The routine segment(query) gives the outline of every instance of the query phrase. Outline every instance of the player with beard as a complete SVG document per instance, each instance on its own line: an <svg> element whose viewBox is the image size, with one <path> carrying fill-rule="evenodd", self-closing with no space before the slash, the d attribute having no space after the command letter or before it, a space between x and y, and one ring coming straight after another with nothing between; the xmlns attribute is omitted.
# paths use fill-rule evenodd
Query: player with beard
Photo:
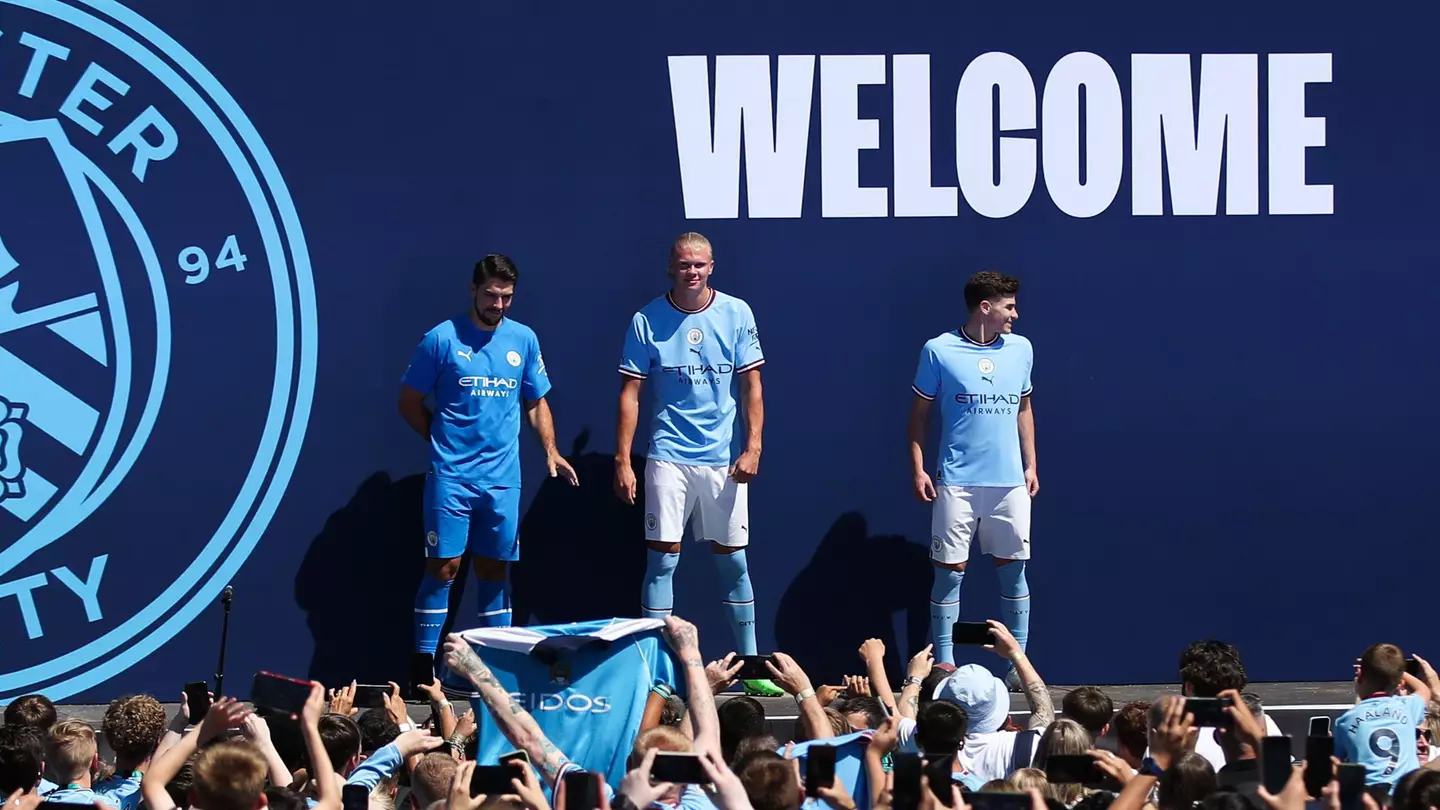
<svg viewBox="0 0 1440 810"><path fill-rule="evenodd" d="M431 448L424 493L426 568L415 603L415 650L434 655L448 610L450 588L459 571L462 553L470 551L479 588L479 626L508 626L512 624L507 563L519 559L518 530L521 480L518 443L522 410L545 450L549 475L578 485L577 474L556 448L552 416L545 397L551 387L535 332L507 317L519 274L508 256L490 254L474 266L468 311L441 323L425 334L403 376L398 408L408 424L429 441ZM434 411L425 406L426 395L433 397Z"/></svg>

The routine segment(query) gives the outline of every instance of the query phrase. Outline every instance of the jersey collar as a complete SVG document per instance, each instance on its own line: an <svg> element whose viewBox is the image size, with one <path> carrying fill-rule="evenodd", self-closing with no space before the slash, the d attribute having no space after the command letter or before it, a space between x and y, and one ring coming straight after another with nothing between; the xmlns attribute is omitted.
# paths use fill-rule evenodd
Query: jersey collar
<svg viewBox="0 0 1440 810"><path fill-rule="evenodd" d="M666 300L672 307L681 312L687 314L697 314L706 310L712 305L716 297L716 290L713 288L708 288L710 295L704 304L697 309L693 310L687 309L679 305L673 297L671 292L667 291L666 296Z"/></svg>
<svg viewBox="0 0 1440 810"><path fill-rule="evenodd" d="M973 339L966 334L963 326L954 330L962 341L971 345L983 347L995 346L999 341L1001 337L1000 333L995 334L988 342L982 343Z"/></svg>

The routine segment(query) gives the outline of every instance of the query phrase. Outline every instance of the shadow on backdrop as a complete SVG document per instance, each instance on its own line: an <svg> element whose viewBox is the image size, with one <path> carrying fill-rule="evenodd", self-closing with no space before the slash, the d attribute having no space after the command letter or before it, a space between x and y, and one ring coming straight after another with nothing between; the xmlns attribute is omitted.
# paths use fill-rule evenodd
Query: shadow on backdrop
<svg viewBox="0 0 1440 810"><path fill-rule="evenodd" d="M635 507L623 503L613 492L614 463L612 453L584 452L591 436L588 428L578 435L567 458L576 471L580 484L574 488L560 478L544 479L520 525L521 561L512 567L513 609L516 624L549 624L617 617L639 617L639 598L646 562L643 534L643 457L631 459L639 481Z"/></svg>
<svg viewBox="0 0 1440 810"><path fill-rule="evenodd" d="M886 644L886 667L894 687L898 687L897 673L903 677L905 662L928 642L930 565L928 548L911 542L901 535L870 535L866 518L855 511L840 516L827 532L804 569L800 571L782 596L776 622L777 649L793 656L815 684L840 684L842 675L865 673L857 651L866 638L879 638ZM904 650L896 631L897 612L906 634Z"/></svg>

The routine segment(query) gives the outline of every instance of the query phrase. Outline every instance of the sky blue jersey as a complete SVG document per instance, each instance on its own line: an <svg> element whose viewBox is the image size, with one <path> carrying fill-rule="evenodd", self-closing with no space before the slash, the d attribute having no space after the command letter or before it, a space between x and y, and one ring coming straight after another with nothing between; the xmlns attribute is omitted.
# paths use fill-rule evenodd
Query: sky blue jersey
<svg viewBox="0 0 1440 810"><path fill-rule="evenodd" d="M939 335L927 342L922 350L912 389L919 397L940 402L941 435L937 484L970 487L1013 487L1025 484L1018 430L1018 416L1022 398L1030 395L1033 348L1028 339L1014 333L999 335L986 344L976 343L957 330Z"/></svg>
<svg viewBox="0 0 1440 810"><path fill-rule="evenodd" d="M1393 784L1406 774L1419 768L1416 732L1424 717L1425 704L1418 696L1392 696L1367 698L1346 711L1336 720L1333 731L1335 755L1343 762L1364 764L1367 785Z"/></svg>
<svg viewBox="0 0 1440 810"><path fill-rule="evenodd" d="M434 416L430 433L430 472L440 478L463 480L479 486L519 487L521 482L518 444L523 403L543 398L551 388L536 335L530 328L505 317L493 332L480 329L464 314L443 322L427 332L416 349L401 381L404 385L434 398Z"/></svg>
<svg viewBox="0 0 1440 810"><path fill-rule="evenodd" d="M624 343L619 372L631 378L647 380L652 404L652 435L647 454L649 458L698 466L728 466L740 452L736 431L739 376L761 366L765 361L752 311L744 300L713 290L709 303L694 312L681 309L668 294L656 299L634 315Z"/></svg>

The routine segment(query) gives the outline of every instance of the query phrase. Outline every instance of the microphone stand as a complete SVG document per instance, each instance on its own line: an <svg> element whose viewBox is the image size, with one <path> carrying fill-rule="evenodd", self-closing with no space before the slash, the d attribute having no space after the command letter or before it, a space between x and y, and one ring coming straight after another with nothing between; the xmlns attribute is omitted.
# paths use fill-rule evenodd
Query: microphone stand
<svg viewBox="0 0 1440 810"><path fill-rule="evenodd" d="M223 591L221 597L223 612L222 629L219 656L215 678L215 693L217 699L224 695L223 688L226 649L228 638L228 627L230 619L231 607L233 596L233 587L227 585Z"/></svg>

